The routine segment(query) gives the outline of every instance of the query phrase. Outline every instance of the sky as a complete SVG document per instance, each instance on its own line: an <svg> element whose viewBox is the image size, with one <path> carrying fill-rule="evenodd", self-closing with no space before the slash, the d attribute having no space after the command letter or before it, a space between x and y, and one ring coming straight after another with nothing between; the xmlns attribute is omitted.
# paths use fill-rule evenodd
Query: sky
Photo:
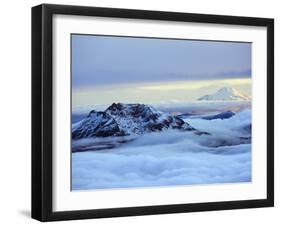
<svg viewBox="0 0 281 226"><path fill-rule="evenodd" d="M72 103L74 107L79 106L101 104L110 104L113 102L128 102L157 103L177 101L192 101L203 95L214 92L219 88L223 86L230 86L239 89L247 94L251 94L251 43L186 40L108 36L82 35L72 35L72 93L73 98Z"/></svg>

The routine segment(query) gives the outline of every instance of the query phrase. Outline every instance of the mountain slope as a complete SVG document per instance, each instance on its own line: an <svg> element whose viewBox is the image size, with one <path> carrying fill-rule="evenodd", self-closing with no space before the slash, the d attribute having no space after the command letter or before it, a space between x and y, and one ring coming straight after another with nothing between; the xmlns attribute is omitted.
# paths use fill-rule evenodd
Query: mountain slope
<svg viewBox="0 0 281 226"><path fill-rule="evenodd" d="M231 118L231 117L235 115L236 114L231 111L225 111L227 112L218 113L220 114L210 115L202 117L202 119L208 120L223 119L221 120L226 119Z"/></svg>
<svg viewBox="0 0 281 226"><path fill-rule="evenodd" d="M105 112L97 112L93 110L92 110L86 118L75 124L72 128L72 138L75 139L83 138L88 137L92 137L94 136L99 137L116 136L120 136L125 135L124 131L120 129L120 128L117 123L110 115Z"/></svg>
<svg viewBox="0 0 281 226"><path fill-rule="evenodd" d="M204 96L199 98L198 100L203 101L247 101L251 100L251 98L245 94L244 94L236 89L229 87L224 87L220 89L216 92L216 93Z"/></svg>
<svg viewBox="0 0 281 226"><path fill-rule="evenodd" d="M99 137L120 136L131 135L135 134L140 135L147 133L154 132L158 132L167 129L174 129L182 131L193 131L198 134L204 134L204 132L200 132L195 129L178 117L165 113L156 110L152 107L147 105L141 104L128 104L114 103L103 112L97 112L93 110L86 118L75 124L72 128L72 138L77 139L89 137Z"/></svg>

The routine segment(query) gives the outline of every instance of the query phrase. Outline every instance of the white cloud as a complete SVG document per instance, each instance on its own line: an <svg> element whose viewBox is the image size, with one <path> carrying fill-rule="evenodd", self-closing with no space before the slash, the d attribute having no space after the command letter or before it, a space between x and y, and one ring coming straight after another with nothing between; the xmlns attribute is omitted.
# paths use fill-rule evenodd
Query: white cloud
<svg viewBox="0 0 281 226"><path fill-rule="evenodd" d="M196 119L189 121L193 125L212 132L212 136L198 136L188 132L182 132L168 131L160 133L155 133L147 134L133 141L114 149L101 151L73 153L72 157L73 189L89 189L131 187L162 186L221 183L246 182L251 181L251 144L244 144L232 146L224 146L216 148L210 146L214 141L218 141L222 139L236 139L241 134L237 132L237 129L246 125L251 121L251 111L245 111L227 120L204 120ZM87 140L88 144L92 140Z"/></svg>

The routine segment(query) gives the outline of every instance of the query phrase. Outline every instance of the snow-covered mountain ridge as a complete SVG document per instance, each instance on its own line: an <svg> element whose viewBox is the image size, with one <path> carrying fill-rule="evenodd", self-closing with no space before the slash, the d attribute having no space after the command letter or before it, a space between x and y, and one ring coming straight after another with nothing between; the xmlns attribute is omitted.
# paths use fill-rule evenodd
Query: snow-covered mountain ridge
<svg viewBox="0 0 281 226"><path fill-rule="evenodd" d="M118 136L135 135L133 134L141 135L146 133L162 131L168 129L174 129L182 131L193 131L197 134L204 134L204 132L198 131L180 118L176 116L158 111L151 106L143 104L130 104L114 103L104 111L98 111L92 110L87 117L76 123L72 127L72 138L76 139L92 137L101 137Z"/></svg>
<svg viewBox="0 0 281 226"><path fill-rule="evenodd" d="M203 101L250 101L251 99L250 97L238 90L230 87L223 87L213 94L203 96L198 99L198 100Z"/></svg>

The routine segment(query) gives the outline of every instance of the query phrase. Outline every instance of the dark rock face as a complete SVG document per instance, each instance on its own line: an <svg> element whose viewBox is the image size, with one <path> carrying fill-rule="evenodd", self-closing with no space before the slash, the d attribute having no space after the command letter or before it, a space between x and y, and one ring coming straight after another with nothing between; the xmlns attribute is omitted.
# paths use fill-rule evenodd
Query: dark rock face
<svg viewBox="0 0 281 226"><path fill-rule="evenodd" d="M91 111L86 119L84 119L78 123L76 125L72 130L72 138L75 139L91 137L100 137L117 136L121 136L125 135L124 131L121 130L115 120L109 115L105 112L97 112L93 110L94 111Z"/></svg>
<svg viewBox="0 0 281 226"><path fill-rule="evenodd" d="M201 133L192 127L181 119L179 117L157 111L152 107L147 105L141 104L128 104L114 103L103 112L97 112L93 110L89 113L88 117L77 123L73 126L72 131L72 138L75 139L90 137L124 136L132 134L136 134L140 135L145 133L162 131L166 129L174 129L182 131L197 131L199 136L207 133Z"/></svg>
<svg viewBox="0 0 281 226"><path fill-rule="evenodd" d="M136 118L140 118L145 121L151 121L149 120L156 121L157 119L161 114L162 113L158 112L151 107L143 104L124 104L118 103L116 104L114 103L105 111L109 114L113 116L122 117Z"/></svg>
<svg viewBox="0 0 281 226"><path fill-rule="evenodd" d="M236 114L231 111L227 111L225 112L224 112L214 115L202 117L202 119L208 120L221 119L226 119L230 118Z"/></svg>
<svg viewBox="0 0 281 226"><path fill-rule="evenodd" d="M167 129L192 130L193 128L189 124L184 122L183 120L178 117L163 113L158 111L151 106L146 105L142 104L119 104L121 103L116 104L114 103L105 111L112 116L117 122L119 126L129 134L133 133L137 134L141 134L149 132L158 132Z"/></svg>

